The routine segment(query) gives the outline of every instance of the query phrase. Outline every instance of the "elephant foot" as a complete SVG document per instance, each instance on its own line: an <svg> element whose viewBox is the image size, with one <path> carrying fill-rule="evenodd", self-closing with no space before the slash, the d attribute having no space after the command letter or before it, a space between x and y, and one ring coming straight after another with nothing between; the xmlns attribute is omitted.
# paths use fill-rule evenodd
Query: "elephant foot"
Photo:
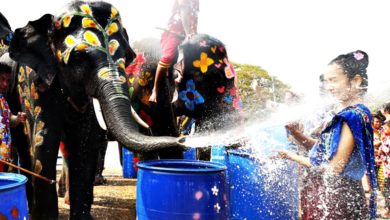
<svg viewBox="0 0 390 220"><path fill-rule="evenodd" d="M96 175L98 176L95 176L94 184L95 186L99 185L103 185L107 183L107 179L105 178L101 175Z"/></svg>
<svg viewBox="0 0 390 220"><path fill-rule="evenodd" d="M70 218L68 219L73 220L94 220L94 219L91 214L87 213L89 214L74 215L70 216Z"/></svg>

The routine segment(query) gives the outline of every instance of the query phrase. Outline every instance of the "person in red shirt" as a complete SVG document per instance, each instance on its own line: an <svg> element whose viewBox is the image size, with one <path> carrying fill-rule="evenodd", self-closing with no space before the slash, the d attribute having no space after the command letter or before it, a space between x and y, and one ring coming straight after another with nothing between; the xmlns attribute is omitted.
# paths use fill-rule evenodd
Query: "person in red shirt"
<svg viewBox="0 0 390 220"><path fill-rule="evenodd" d="M149 101L153 102L157 102L157 98L158 94L159 84L162 78L167 75L168 71L174 60L177 54L177 49L184 39L192 38L190 37L197 33L198 14L199 8L199 0L175 0L172 11L172 14L168 22L168 26L166 31L162 34L160 42L163 54L159 62L156 73L155 77L154 86Z"/></svg>

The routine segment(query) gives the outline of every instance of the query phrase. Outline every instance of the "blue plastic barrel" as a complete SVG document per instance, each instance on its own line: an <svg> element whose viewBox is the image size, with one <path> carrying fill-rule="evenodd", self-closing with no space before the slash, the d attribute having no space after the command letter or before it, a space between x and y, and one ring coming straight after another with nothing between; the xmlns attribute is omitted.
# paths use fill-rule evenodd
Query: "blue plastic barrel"
<svg viewBox="0 0 390 220"><path fill-rule="evenodd" d="M230 187L230 212L231 210L230 220L246 219L267 220L271 219L275 220L298 219L298 179L297 166L291 162L281 162L276 165L270 164L266 164L254 158L249 154L244 152L228 150L228 180ZM268 168L274 166L271 170L264 167L269 166Z"/></svg>
<svg viewBox="0 0 390 220"><path fill-rule="evenodd" d="M0 173L0 219L29 219L28 212L28 207L25 186L26 181L27 183L27 178L21 174L7 173Z"/></svg>
<svg viewBox="0 0 390 220"><path fill-rule="evenodd" d="M218 163L226 164L227 155L225 146L221 145L216 145L211 147L211 152L210 161Z"/></svg>
<svg viewBox="0 0 390 220"><path fill-rule="evenodd" d="M190 148L184 152L183 155L184 159L191 160L196 160L197 158L197 149L195 148Z"/></svg>
<svg viewBox="0 0 390 220"><path fill-rule="evenodd" d="M135 159L133 152L132 152L127 149L123 147L122 150L122 155L123 161L122 159L123 178L136 178L137 176L137 171L134 162L134 157Z"/></svg>
<svg viewBox="0 0 390 220"><path fill-rule="evenodd" d="M139 170L137 184L137 190L136 211L138 220L197 220L201 219L224 220L228 219L228 186L226 180L226 166L221 164L204 161L182 160L155 160L151 161L146 161L138 163Z"/></svg>
<svg viewBox="0 0 390 220"><path fill-rule="evenodd" d="M250 147L244 147L234 150L228 150L222 146L213 146L211 149L211 161L221 163L227 165L227 169L228 182L230 189L230 202L229 200L230 214L229 219L236 220L247 219L266 220L270 219L275 220L298 219L298 206L299 202L298 195L298 165L289 161L282 161L258 160L262 157L263 159L275 154L272 150L281 149L291 149L292 146L287 137L287 133L284 126L273 126L271 127L263 127L255 132L254 146Z"/></svg>

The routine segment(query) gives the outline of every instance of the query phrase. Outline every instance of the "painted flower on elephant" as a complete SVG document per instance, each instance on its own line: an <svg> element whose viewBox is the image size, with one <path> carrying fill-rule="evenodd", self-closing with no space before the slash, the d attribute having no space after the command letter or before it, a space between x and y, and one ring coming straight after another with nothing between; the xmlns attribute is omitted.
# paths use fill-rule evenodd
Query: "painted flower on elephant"
<svg viewBox="0 0 390 220"><path fill-rule="evenodd" d="M38 93L36 91L34 82L33 84L32 82L30 86L30 90L31 94L30 92L31 98L34 98L32 99L37 100L39 97Z"/></svg>
<svg viewBox="0 0 390 220"><path fill-rule="evenodd" d="M77 51L83 52L86 51L87 48L89 48L89 45L85 43L79 43L75 48L76 52Z"/></svg>
<svg viewBox="0 0 390 220"><path fill-rule="evenodd" d="M26 120L24 128L24 134L28 136L28 137L32 137L31 136L30 124L28 120Z"/></svg>
<svg viewBox="0 0 390 220"><path fill-rule="evenodd" d="M125 59L123 58L121 58L117 60L116 63L117 66L124 71L125 71Z"/></svg>
<svg viewBox="0 0 390 220"><path fill-rule="evenodd" d="M224 97L224 101L229 104L231 104L233 101L233 97L229 94Z"/></svg>
<svg viewBox="0 0 390 220"><path fill-rule="evenodd" d="M41 107L40 106L36 106L34 110L34 116L36 117L40 114L41 110Z"/></svg>
<svg viewBox="0 0 390 220"><path fill-rule="evenodd" d="M86 42L93 46L101 46L101 43L99 39L96 34L90 31L86 31L85 33L84 31L83 37Z"/></svg>
<svg viewBox="0 0 390 220"><path fill-rule="evenodd" d="M92 16L92 11L90 7L88 6L90 5L84 4L80 6L80 10L84 13L88 15Z"/></svg>
<svg viewBox="0 0 390 220"><path fill-rule="evenodd" d="M242 109L242 103L237 91L237 89L238 88L234 87L230 89L228 94L225 96L224 101L229 104L232 104L233 107L238 110Z"/></svg>
<svg viewBox="0 0 390 220"><path fill-rule="evenodd" d="M32 112L32 108L30 102L26 99L24 99L24 104L27 110L31 113Z"/></svg>
<svg viewBox="0 0 390 220"><path fill-rule="evenodd" d="M154 79L151 73L147 71L145 72L143 72L139 74L138 84L141 86L145 86L149 84L149 82L153 80Z"/></svg>
<svg viewBox="0 0 390 220"><path fill-rule="evenodd" d="M63 27L67 28L67 26L68 28L70 24L73 17L73 15L65 15L62 20Z"/></svg>
<svg viewBox="0 0 390 220"><path fill-rule="evenodd" d="M107 29L106 32L108 36L110 36L115 33L119 30L119 28L117 24L118 23L111 23Z"/></svg>
<svg viewBox="0 0 390 220"><path fill-rule="evenodd" d="M23 67L20 67L19 70L18 76L18 80L19 82L23 82L25 79L25 72Z"/></svg>
<svg viewBox="0 0 390 220"><path fill-rule="evenodd" d="M85 28L97 28L97 25L95 21L89 18L83 18L82 21L82 27Z"/></svg>
<svg viewBox="0 0 390 220"><path fill-rule="evenodd" d="M118 12L116 8L114 7L112 7L111 10L111 19L113 19L117 17L119 13Z"/></svg>
<svg viewBox="0 0 390 220"><path fill-rule="evenodd" d="M134 74L138 74L140 71L141 67L145 62L144 54L142 53L138 53L137 51L136 56L132 63L126 67L126 71L125 71L127 75Z"/></svg>
<svg viewBox="0 0 390 220"><path fill-rule="evenodd" d="M242 110L243 106L242 107L242 102L239 96L236 96L233 100L233 107L238 110Z"/></svg>
<svg viewBox="0 0 390 220"><path fill-rule="evenodd" d="M196 91L195 84L193 80L188 80L186 84L186 90L184 90L179 93L179 98L184 102L187 109L191 111L194 111L195 107L195 105L198 105L204 103L204 99L198 91Z"/></svg>
<svg viewBox="0 0 390 220"><path fill-rule="evenodd" d="M236 75L233 65L231 65L229 61L228 62L227 58L224 58L223 61L226 65L225 70L225 75L227 79L231 79L235 77Z"/></svg>
<svg viewBox="0 0 390 220"><path fill-rule="evenodd" d="M129 91L128 89L129 93L129 97L131 98L133 94L134 90L134 87L130 86L132 87L129 86Z"/></svg>
<svg viewBox="0 0 390 220"><path fill-rule="evenodd" d="M114 55L117 50L119 46L119 42L116 40L114 39L110 41L108 47L109 53L112 57Z"/></svg>
<svg viewBox="0 0 390 220"><path fill-rule="evenodd" d="M201 59L193 61L193 66L200 69L202 73L206 73L208 71L208 67L214 63L214 60L211 58L209 58L207 53L201 51L200 58Z"/></svg>

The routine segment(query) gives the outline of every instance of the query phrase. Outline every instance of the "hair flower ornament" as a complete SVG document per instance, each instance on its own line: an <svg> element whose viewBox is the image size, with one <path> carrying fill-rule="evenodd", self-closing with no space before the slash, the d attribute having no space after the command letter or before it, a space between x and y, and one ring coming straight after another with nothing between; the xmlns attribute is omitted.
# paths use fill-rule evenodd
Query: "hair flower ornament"
<svg viewBox="0 0 390 220"><path fill-rule="evenodd" d="M358 60L362 60L364 58L364 54L363 54L360 52L354 52L353 54L355 59Z"/></svg>

